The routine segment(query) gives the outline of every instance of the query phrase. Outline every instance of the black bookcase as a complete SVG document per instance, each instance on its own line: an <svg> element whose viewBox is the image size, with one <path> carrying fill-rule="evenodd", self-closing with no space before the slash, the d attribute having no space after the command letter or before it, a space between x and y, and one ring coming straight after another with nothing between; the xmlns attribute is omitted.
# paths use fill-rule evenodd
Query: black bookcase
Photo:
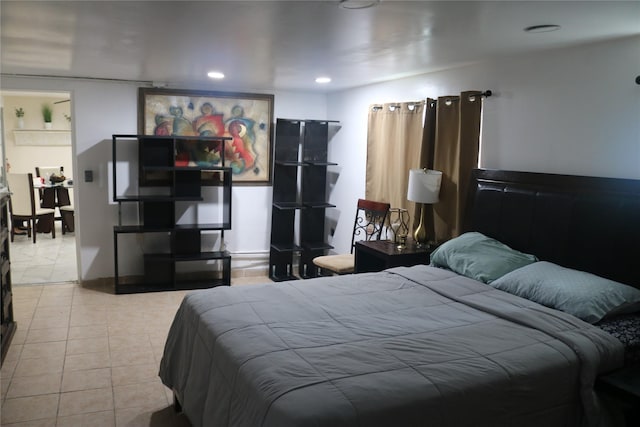
<svg viewBox="0 0 640 427"><path fill-rule="evenodd" d="M277 119L274 156L273 194L269 275L272 280L279 281L315 277L318 273L312 262L314 257L324 254L326 250L333 247L326 243L325 221L326 209L334 206L327 202L327 167L336 163L327 162L327 147L332 127L338 122L332 121ZM294 272L294 256L298 256L298 276ZM296 236L296 224L299 224L299 232Z"/></svg>
<svg viewBox="0 0 640 427"><path fill-rule="evenodd" d="M231 256L224 248L224 230L231 230L231 196L232 180L230 168L210 166L193 166L194 162L179 161L187 151L204 147L219 150L221 157L220 165L224 165L224 141L230 139L225 137L175 137L132 135L112 135L113 161L113 200L118 203L119 216L118 223L113 229L114 247L115 293L127 293L205 288L230 284ZM128 234L148 236L154 249L144 253L142 258L143 276L132 275L125 278L120 275L118 243L120 237ZM138 153L137 170L130 168L129 173L137 173L137 186L132 178L125 194L120 194L117 187L117 164L124 159L118 157L119 151L129 155L132 151ZM187 224L178 222L178 213L182 214L188 209L197 209L198 203L215 203L219 208L219 219L213 223L202 223L197 220ZM137 221L133 224L123 224L123 205L137 205ZM212 232L219 233L219 249L204 248L204 236ZM125 144L138 144L135 151ZM127 164L134 164L130 158L125 158ZM203 192L213 199L208 201ZM210 186L215 188L202 191Z"/></svg>
<svg viewBox="0 0 640 427"><path fill-rule="evenodd" d="M0 193L0 292L1 296L0 301L1 333L1 351L0 366L5 358L16 329L16 324L13 311L13 302L12 285L10 264L10 247L9 226L10 228L8 206L10 195L4 188Z"/></svg>

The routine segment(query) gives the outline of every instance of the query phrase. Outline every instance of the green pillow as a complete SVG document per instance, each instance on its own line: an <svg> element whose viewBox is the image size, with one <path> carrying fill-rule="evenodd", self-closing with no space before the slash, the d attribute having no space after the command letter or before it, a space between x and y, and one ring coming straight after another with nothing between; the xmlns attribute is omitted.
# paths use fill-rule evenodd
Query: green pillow
<svg viewBox="0 0 640 427"><path fill-rule="evenodd" d="M478 232L468 232L448 241L441 245L431 254L430 259L432 265L448 269L462 275L485 283L489 283L516 269L538 261L535 256L517 251L498 241L488 237Z"/></svg>
<svg viewBox="0 0 640 427"><path fill-rule="evenodd" d="M491 283L493 287L533 301L545 306L569 313L589 323L596 323L606 316L640 311L640 290L627 285L597 276L593 274L563 267L549 262L541 261L514 271Z"/></svg>

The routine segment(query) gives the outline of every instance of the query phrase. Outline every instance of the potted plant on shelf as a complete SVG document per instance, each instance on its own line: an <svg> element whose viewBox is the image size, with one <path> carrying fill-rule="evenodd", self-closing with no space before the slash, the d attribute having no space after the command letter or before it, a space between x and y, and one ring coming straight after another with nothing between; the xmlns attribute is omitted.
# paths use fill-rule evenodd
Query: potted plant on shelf
<svg viewBox="0 0 640 427"><path fill-rule="evenodd" d="M45 124L45 129L51 129L52 126L51 121L52 123L52 118L53 110L51 106L45 103L42 107L42 113Z"/></svg>
<svg viewBox="0 0 640 427"><path fill-rule="evenodd" d="M15 113L17 118L18 118L17 126L19 129L23 129L24 127L24 111L22 107L20 107L15 109Z"/></svg>

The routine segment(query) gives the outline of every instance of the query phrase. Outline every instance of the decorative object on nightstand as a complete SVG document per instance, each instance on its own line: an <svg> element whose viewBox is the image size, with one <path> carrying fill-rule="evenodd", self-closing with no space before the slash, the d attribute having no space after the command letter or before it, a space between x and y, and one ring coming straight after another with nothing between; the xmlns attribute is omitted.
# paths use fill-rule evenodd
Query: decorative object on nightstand
<svg viewBox="0 0 640 427"><path fill-rule="evenodd" d="M391 208L389 211L389 227L393 235L393 241L398 247L400 249L406 246L406 239L409 232L409 214L407 209L399 208Z"/></svg>
<svg viewBox="0 0 640 427"><path fill-rule="evenodd" d="M409 179L407 197L408 200L421 204L420 211L420 222L414 233L414 240L418 246L427 246L427 233L424 221L424 204L433 204L439 202L439 194L442 178L442 172L423 168L425 169L411 169L409 172Z"/></svg>

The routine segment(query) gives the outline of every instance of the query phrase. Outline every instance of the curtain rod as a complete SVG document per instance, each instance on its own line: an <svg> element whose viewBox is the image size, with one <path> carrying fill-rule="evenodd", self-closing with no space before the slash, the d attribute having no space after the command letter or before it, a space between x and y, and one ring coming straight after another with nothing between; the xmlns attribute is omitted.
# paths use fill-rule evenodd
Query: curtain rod
<svg viewBox="0 0 640 427"><path fill-rule="evenodd" d="M485 97L489 97L493 94L491 90L486 90L482 92L478 95ZM390 104L389 106L392 111L397 108L401 108L401 103ZM382 109L383 107L379 105L376 105L372 107L373 112L374 111L378 111ZM416 105L420 103L412 102L408 102L409 105ZM427 101L427 100L424 101L425 105Z"/></svg>
<svg viewBox="0 0 640 427"><path fill-rule="evenodd" d="M478 94L479 96L488 97L489 97L493 95L492 90L486 90Z"/></svg>

